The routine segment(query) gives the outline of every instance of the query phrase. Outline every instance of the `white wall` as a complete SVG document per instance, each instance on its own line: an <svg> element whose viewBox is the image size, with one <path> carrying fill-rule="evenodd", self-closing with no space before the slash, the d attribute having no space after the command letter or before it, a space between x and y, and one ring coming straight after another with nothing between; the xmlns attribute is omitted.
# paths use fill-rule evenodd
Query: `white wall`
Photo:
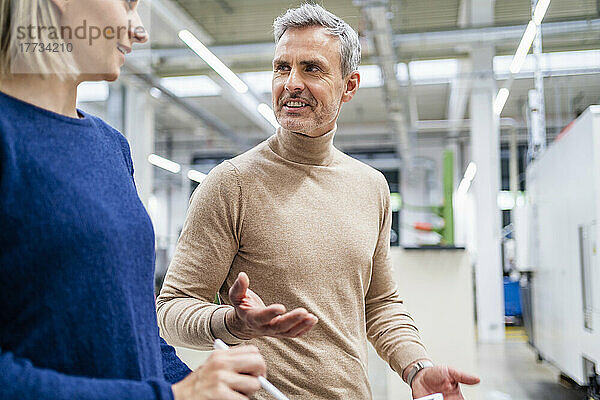
<svg viewBox="0 0 600 400"><path fill-rule="evenodd" d="M398 248L392 250L392 261L395 268L395 276L401 296L405 299L405 303L420 330L424 341L435 363L448 365L477 375L473 285L471 261L467 252L463 250L403 250ZM408 388L399 377L388 368L388 399L410 399ZM463 389L467 399L478 399L479 393L477 386Z"/></svg>

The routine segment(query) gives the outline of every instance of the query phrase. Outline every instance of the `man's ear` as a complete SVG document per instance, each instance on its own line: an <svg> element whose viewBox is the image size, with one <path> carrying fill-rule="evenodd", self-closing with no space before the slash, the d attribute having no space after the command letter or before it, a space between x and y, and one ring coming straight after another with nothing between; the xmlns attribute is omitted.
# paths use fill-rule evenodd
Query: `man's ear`
<svg viewBox="0 0 600 400"><path fill-rule="evenodd" d="M360 75L358 71L353 71L349 76L346 81L343 95L342 96L342 102L346 102L350 101L355 94L359 87L360 81Z"/></svg>
<svg viewBox="0 0 600 400"><path fill-rule="evenodd" d="M59 10L62 13L60 14L64 13L67 6L67 3L70 1L68 0L50 0Z"/></svg>

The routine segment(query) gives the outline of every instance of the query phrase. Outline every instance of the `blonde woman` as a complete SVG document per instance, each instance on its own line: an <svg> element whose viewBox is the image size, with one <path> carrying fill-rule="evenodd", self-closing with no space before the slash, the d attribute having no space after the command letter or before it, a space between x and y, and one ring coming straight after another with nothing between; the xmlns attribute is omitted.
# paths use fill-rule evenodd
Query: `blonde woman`
<svg viewBox="0 0 600 400"><path fill-rule="evenodd" d="M257 376L265 373L265 364L255 347L245 347L213 354L201 369L192 373L176 356L173 349L159 337L153 297L154 235L150 220L136 193L128 143L120 133L98 118L76 109L77 85L86 80L115 80L133 44L148 40L138 14L136 1L118 0L0 0L0 399L246 399L259 388Z"/></svg>

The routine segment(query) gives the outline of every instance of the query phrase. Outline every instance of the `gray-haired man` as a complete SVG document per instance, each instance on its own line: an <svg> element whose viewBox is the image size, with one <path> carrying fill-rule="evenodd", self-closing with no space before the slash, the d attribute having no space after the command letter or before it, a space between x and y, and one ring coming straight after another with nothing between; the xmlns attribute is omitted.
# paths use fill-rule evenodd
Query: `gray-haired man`
<svg viewBox="0 0 600 400"><path fill-rule="evenodd" d="M442 391L448 400L461 399L458 383L474 384L479 380L447 367L432 366L414 323L401 301L391 274L389 243L391 217L388 185L381 173L341 153L332 145L336 121L343 103L351 100L359 86L360 46L356 32L340 19L319 6L306 4L279 17L274 23L276 47L273 63L273 107L281 127L276 134L253 149L216 167L194 193L186 222L158 302L159 323L164 337L173 344L209 349L215 337L234 345L248 340L260 348L269 368L269 379L292 399L363 400L371 398L367 374L367 339L392 368L411 384L415 397ZM211 304L217 290L226 306ZM255 398L267 399L269 395L259 392ZM249 275L253 283L253 291L249 289Z"/></svg>

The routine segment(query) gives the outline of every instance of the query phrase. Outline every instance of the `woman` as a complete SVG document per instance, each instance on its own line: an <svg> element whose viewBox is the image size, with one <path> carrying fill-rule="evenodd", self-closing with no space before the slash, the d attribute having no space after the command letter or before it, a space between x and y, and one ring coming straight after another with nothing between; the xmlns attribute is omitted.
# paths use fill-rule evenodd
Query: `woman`
<svg viewBox="0 0 600 400"><path fill-rule="evenodd" d="M0 0L0 268L0 399L245 399L259 388L257 376L265 372L264 362L255 348L249 347L215 353L200 370L191 373L158 334L153 296L154 236L151 222L136 193L128 143L122 135L98 118L76 109L77 85L86 80L115 80L133 44L145 42L147 38L138 14L136 0Z"/></svg>

